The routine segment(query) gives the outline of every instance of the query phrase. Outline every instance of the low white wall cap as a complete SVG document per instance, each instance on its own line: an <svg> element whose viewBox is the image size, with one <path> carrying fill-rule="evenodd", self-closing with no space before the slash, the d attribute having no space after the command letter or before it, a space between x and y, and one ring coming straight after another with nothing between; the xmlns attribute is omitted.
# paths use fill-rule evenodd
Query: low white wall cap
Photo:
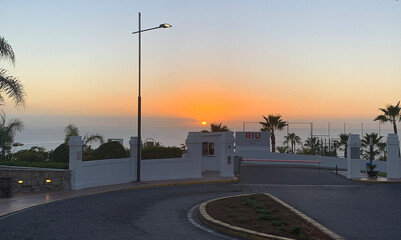
<svg viewBox="0 0 401 240"><path fill-rule="evenodd" d="M202 133L198 132L189 132L187 137L186 142L187 144L196 143L202 143L202 141L201 137Z"/></svg>
<svg viewBox="0 0 401 240"><path fill-rule="evenodd" d="M84 142L83 141L81 136L70 136L70 139L68 143L69 146L76 146L83 145Z"/></svg>
<svg viewBox="0 0 401 240"><path fill-rule="evenodd" d="M222 134L220 140L220 142L232 142L232 144L235 140L234 136L234 132L229 131L227 132L221 132Z"/></svg>
<svg viewBox="0 0 401 240"><path fill-rule="evenodd" d="M359 137L359 134L350 134L348 140L349 147L350 146L354 147L357 146L361 146L361 141Z"/></svg>
<svg viewBox="0 0 401 240"><path fill-rule="evenodd" d="M138 140L138 137L131 137L129 143L130 145L134 145L137 144Z"/></svg>
<svg viewBox="0 0 401 240"><path fill-rule="evenodd" d="M387 140L387 144L390 145L399 145L399 139L397 134L388 134Z"/></svg>

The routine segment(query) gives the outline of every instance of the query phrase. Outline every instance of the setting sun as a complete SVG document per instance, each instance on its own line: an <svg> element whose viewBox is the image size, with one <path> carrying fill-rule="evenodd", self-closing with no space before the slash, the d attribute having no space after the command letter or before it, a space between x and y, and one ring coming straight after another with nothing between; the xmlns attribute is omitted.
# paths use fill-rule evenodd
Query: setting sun
<svg viewBox="0 0 401 240"><path fill-rule="evenodd" d="M203 121L202 124L203 126L207 125L207 122Z"/></svg>

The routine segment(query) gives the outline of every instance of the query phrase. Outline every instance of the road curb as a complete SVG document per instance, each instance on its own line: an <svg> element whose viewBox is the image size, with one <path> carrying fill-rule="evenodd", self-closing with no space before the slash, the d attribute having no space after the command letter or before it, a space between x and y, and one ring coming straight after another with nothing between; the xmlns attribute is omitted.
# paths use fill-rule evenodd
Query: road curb
<svg viewBox="0 0 401 240"><path fill-rule="evenodd" d="M353 181L364 183L368 183L381 184L401 184L401 181L379 181L367 180L357 179L351 178L352 182Z"/></svg>
<svg viewBox="0 0 401 240"><path fill-rule="evenodd" d="M148 185L144 185L114 189L84 194L75 196L71 196L53 200L48 201L41 203L34 204L14 210L11 211L6 213L0 214L0 219L4 218L8 216L24 210L38 206L63 200L81 197L111 192L130 190L139 189L153 188L162 187L176 186L204 184L221 183L233 183L238 182L238 179L239 178L235 177L231 179L217 180L198 181L186 182L181 182L169 183Z"/></svg>
<svg viewBox="0 0 401 240"><path fill-rule="evenodd" d="M252 194L243 194L241 195L231 196L213 199L205 202L201 204L199 208L200 218L203 223L215 229L228 234L241 238L263 240L267 239L272 240L291 240L288 238L267 234L255 231L234 226L224 222L217 220L213 218L207 213L206 208L207 204L214 201L234 197L244 196ZM309 223L318 228L326 235L331 238L335 240L344 240L345 238L341 237L304 214L281 200L267 193L264 194L268 196L293 212Z"/></svg>
<svg viewBox="0 0 401 240"><path fill-rule="evenodd" d="M238 195L218 198L207 201L202 203L199 207L200 218L203 223L219 231L232 235L236 237L249 239L262 240L291 240L293 239L273 235L262 233L255 231L234 226L224 222L217 220L213 218L207 213L206 208L207 204L214 201L234 197L250 195L252 194L241 194L243 195Z"/></svg>
<svg viewBox="0 0 401 240"><path fill-rule="evenodd" d="M282 205L290 210L306 221L312 225L316 227L326 235L331 238L335 240L344 240L345 238L335 233L317 222L311 218L307 216L298 210L294 208L288 204L272 195L267 193L264 194L268 196L271 198Z"/></svg>

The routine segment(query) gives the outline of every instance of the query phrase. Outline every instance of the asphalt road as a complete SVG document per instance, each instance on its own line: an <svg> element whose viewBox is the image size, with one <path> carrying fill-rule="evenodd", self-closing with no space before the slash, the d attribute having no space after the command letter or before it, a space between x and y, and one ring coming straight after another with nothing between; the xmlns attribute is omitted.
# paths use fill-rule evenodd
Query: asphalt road
<svg viewBox="0 0 401 240"><path fill-rule="evenodd" d="M64 200L32 208L0 219L0 239L137 239L223 239L194 226L188 219L188 212L194 206L204 201L217 197L247 193L268 192L278 197L306 214L325 226L348 239L401 239L401 186L392 184L380 185L355 183L335 175L331 171L305 168L257 167L246 167L242 169L240 181L235 184L210 184L155 188L123 191L106 193Z"/></svg>

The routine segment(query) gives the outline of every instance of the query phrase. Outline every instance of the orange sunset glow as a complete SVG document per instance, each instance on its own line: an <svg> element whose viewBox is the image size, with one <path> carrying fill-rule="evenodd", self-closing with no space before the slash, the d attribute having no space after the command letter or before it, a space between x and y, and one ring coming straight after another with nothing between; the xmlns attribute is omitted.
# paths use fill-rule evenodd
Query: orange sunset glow
<svg viewBox="0 0 401 240"><path fill-rule="evenodd" d="M137 116L138 72L138 38L130 33L136 29L138 18L126 9L144 9L143 23L146 27L169 21L173 28L146 33L143 37L142 90L142 112L144 117L175 118L194 119L194 127L198 121L214 122L256 120L267 114L282 114L286 119L359 118L372 118L377 112L378 107L396 103L400 99L401 59L401 16L398 2L382 2L369 5L362 3L349 6L346 1L318 2L307 6L300 3L270 1L248 4L244 2L204 4L200 2L193 6L187 3L179 7L189 11L177 12L175 7L177 3L170 4L160 1L164 11L155 10L150 3L126 3L114 7L111 18L102 19L107 8L101 4L93 6L87 2L80 7L98 9L90 21L84 11L73 16L56 14L59 8L74 9L74 3L42 7L15 3L9 5L10 9L33 8L30 14L17 19L10 15L5 16L10 22L2 27L2 32L13 46L18 57L15 68L8 66L10 72L21 79L25 86L28 98L26 109L16 109L9 103L3 109L13 115L132 116ZM46 49L38 48L45 41ZM198 9L196 13L190 13L193 8ZM218 14L210 9L220 9ZM280 12L286 9L284 17ZM242 9L240 19L238 9ZM21 29L31 29L27 33ZM34 25L32 19L37 19Z"/></svg>

